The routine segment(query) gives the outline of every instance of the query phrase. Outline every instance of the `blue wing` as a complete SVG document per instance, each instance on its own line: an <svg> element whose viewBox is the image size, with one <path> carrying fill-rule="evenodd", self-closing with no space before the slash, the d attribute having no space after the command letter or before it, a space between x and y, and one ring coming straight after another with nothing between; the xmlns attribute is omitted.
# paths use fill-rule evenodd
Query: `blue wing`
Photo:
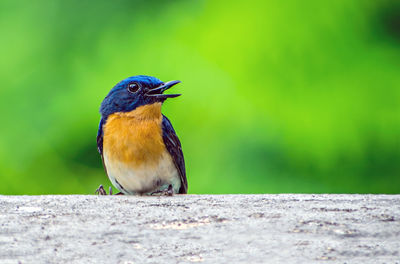
<svg viewBox="0 0 400 264"><path fill-rule="evenodd" d="M102 157L103 159L103 130L104 120L105 119L101 118L99 125L97 136L97 146L98 150Z"/></svg>
<svg viewBox="0 0 400 264"><path fill-rule="evenodd" d="M180 141L175 132L168 118L163 115L162 126L163 136L163 140L166 147L171 156L180 176L181 180L181 185L179 193L186 194L188 189L187 182L184 159Z"/></svg>

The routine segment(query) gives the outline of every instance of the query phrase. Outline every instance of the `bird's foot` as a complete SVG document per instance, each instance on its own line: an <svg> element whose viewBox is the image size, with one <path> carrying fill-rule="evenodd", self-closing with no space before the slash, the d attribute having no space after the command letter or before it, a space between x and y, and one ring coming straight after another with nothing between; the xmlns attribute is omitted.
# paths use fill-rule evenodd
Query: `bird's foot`
<svg viewBox="0 0 400 264"><path fill-rule="evenodd" d="M161 190L155 191L150 193L151 196L155 195L158 196L173 196L173 192L174 193L172 185L170 184L167 189L163 190Z"/></svg>
<svg viewBox="0 0 400 264"><path fill-rule="evenodd" d="M102 195L107 195L107 193L102 185L101 185L96 189L95 194ZM112 189L111 185L109 188L109 195L113 195ZM120 192L115 194L114 195L124 195L124 193Z"/></svg>
<svg viewBox="0 0 400 264"><path fill-rule="evenodd" d="M101 185L96 189L95 194L102 195L107 195L107 193L102 185ZM109 187L109 194L112 195L112 189L113 188Z"/></svg>

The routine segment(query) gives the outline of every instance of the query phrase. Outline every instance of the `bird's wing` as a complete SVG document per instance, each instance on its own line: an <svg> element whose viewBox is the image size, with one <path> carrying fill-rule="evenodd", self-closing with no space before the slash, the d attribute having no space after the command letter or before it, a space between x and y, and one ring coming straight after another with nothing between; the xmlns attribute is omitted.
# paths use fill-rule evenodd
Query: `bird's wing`
<svg viewBox="0 0 400 264"><path fill-rule="evenodd" d="M100 154L103 155L103 130L104 120L105 119L101 118L99 125L97 136L97 147Z"/></svg>
<svg viewBox="0 0 400 264"><path fill-rule="evenodd" d="M103 118L101 118L99 125L97 136L97 147L102 159L103 166L106 173L107 175L107 170L104 162L103 149L103 126L105 122Z"/></svg>
<svg viewBox="0 0 400 264"><path fill-rule="evenodd" d="M181 180L181 186L178 192L182 194L187 194L187 181L186 177L185 164L181 144L168 118L163 115L162 126L163 136L163 140L166 147L171 156L176 167L179 173Z"/></svg>

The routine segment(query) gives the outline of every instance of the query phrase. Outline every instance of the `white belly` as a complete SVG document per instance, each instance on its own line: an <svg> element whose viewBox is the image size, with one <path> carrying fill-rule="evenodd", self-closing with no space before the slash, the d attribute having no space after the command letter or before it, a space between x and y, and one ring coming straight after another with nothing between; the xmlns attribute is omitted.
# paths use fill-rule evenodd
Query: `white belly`
<svg viewBox="0 0 400 264"><path fill-rule="evenodd" d="M135 167L130 164L126 164L116 160L111 160L105 150L103 154L108 177L115 187L125 194L141 194L159 190L164 185L173 185L174 193L178 193L181 183L179 174L169 154L166 151L160 158L158 165L154 166L142 165Z"/></svg>

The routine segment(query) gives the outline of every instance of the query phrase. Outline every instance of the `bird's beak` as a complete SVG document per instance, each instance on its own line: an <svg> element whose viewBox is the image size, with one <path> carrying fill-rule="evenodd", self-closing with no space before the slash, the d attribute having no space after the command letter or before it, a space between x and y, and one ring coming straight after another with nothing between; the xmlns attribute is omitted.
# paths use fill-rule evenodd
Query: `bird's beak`
<svg viewBox="0 0 400 264"><path fill-rule="evenodd" d="M173 80L175 81L170 81L163 84L147 92L146 95L152 97L159 99L164 99L177 97L181 95L182 94L163 94L163 92L167 90L173 86L181 82L177 80Z"/></svg>

